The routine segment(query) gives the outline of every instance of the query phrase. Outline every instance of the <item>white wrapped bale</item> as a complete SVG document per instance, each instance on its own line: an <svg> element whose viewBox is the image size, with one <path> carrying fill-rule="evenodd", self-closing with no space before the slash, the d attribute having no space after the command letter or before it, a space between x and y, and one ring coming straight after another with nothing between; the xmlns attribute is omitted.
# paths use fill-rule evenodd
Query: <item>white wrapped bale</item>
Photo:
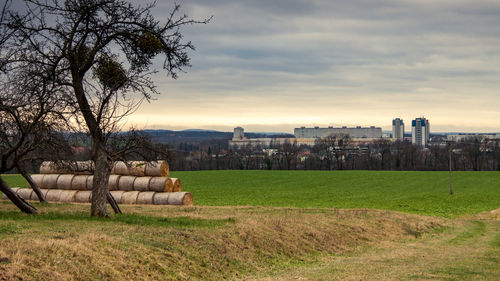
<svg viewBox="0 0 500 281"><path fill-rule="evenodd" d="M133 185L133 190L140 191L149 191L149 185L152 177L148 177L137 177L134 182Z"/></svg>
<svg viewBox="0 0 500 281"><path fill-rule="evenodd" d="M153 198L156 192L150 191L146 191L144 192L140 192L137 198L137 204L153 204Z"/></svg>
<svg viewBox="0 0 500 281"><path fill-rule="evenodd" d="M120 202L122 204L136 204L137 202L137 198L140 192L138 191L128 191L123 193Z"/></svg>

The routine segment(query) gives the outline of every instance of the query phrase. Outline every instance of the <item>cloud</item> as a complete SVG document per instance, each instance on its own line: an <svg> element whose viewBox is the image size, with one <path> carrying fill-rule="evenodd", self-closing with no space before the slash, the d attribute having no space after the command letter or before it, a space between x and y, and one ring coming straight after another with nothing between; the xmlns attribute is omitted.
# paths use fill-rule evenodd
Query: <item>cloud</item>
<svg viewBox="0 0 500 281"><path fill-rule="evenodd" d="M353 1L310 1L288 0L271 1L185 0L181 9L193 18L202 19L214 15L210 24L189 26L182 30L186 38L195 44L197 51L191 54L193 67L176 81L167 80L160 74L154 77L162 94L156 102L142 108L138 113L145 117L150 112L161 112L166 105L170 108L164 119L183 126L201 127L208 124L217 125L256 124L261 122L266 126L294 123L298 125L313 123L360 123L388 128L393 117L402 116L408 120L423 114L444 128L462 123L469 130L491 130L500 116L498 90L500 86L500 28L500 2L496 1L431 0ZM160 2L154 13L160 18L172 8L172 3Z"/></svg>

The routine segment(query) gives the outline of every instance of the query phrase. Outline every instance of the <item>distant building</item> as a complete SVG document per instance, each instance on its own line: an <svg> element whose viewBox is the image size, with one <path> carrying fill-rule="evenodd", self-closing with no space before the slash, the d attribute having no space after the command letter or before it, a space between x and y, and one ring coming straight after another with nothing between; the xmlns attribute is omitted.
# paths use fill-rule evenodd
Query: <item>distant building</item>
<svg viewBox="0 0 500 281"><path fill-rule="evenodd" d="M430 138L430 130L429 121L425 118L423 116L412 121L412 144L418 145L423 147L427 146L429 138Z"/></svg>
<svg viewBox="0 0 500 281"><path fill-rule="evenodd" d="M244 129L241 127L236 127L235 129L234 127L233 140L240 140L244 139Z"/></svg>
<svg viewBox="0 0 500 281"><path fill-rule="evenodd" d="M248 138L244 136L244 129L241 127L234 128L233 137L228 143L230 147L241 148L250 147L254 147L268 148L274 145L278 145L286 143L290 143L295 144L299 146L304 145L314 146L316 139L306 138L282 138L278 137L268 138Z"/></svg>
<svg viewBox="0 0 500 281"><path fill-rule="evenodd" d="M398 118L392 120L392 138L395 140L403 141L404 137L404 123L402 119Z"/></svg>
<svg viewBox="0 0 500 281"><path fill-rule="evenodd" d="M382 128L373 126L369 127L364 127L358 126L354 128L350 128L343 126L345 127L337 128L331 127L325 128L321 128L317 127L311 128L302 127L294 129L294 134L296 138L307 139L323 138L332 135L341 135L339 134L349 135L353 139L377 139L382 138Z"/></svg>
<svg viewBox="0 0 500 281"><path fill-rule="evenodd" d="M491 134L471 133L461 133L459 134L448 134L446 137L448 141L453 141L457 142L464 141L472 141L495 140L499 138L500 138L500 137L495 134Z"/></svg>

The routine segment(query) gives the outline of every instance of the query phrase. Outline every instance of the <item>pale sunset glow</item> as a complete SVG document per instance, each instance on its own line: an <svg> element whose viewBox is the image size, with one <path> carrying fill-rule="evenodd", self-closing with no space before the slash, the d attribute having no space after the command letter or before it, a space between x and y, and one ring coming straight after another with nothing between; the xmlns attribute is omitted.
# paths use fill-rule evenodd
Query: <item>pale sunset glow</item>
<svg viewBox="0 0 500 281"><path fill-rule="evenodd" d="M406 122L423 115L430 120L432 131L499 132L500 106L500 33L498 27L500 23L500 2L496 1L345 1L208 1L186 0L181 3L183 11L191 17L202 19L214 15L213 21L206 25L195 25L184 28L185 39L193 42L198 50L191 53L193 66L175 80L169 79L160 71L154 78L161 95L150 103L144 103L138 111L128 119L128 123L143 128L168 129L182 129L195 128L229 130L238 125L251 130L292 132L295 126L348 126L352 125L377 126L390 131L392 118L400 117ZM173 6L169 1L159 1L155 14L159 18Z"/></svg>

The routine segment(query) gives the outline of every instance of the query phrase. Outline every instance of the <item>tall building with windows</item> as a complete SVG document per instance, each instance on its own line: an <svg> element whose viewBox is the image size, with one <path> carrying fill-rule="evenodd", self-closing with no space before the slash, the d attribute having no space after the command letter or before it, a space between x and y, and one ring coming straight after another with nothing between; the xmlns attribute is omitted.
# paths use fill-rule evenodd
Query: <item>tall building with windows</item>
<svg viewBox="0 0 500 281"><path fill-rule="evenodd" d="M421 146L427 146L428 141L430 137L430 132L429 121L425 118L423 116L412 121L412 144L415 144Z"/></svg>
<svg viewBox="0 0 500 281"><path fill-rule="evenodd" d="M236 127L235 129L234 127L233 140L240 140L244 139L244 129L241 127Z"/></svg>
<svg viewBox="0 0 500 281"><path fill-rule="evenodd" d="M404 123L402 119L398 118L392 120L392 138L395 140L403 141L404 137Z"/></svg>

